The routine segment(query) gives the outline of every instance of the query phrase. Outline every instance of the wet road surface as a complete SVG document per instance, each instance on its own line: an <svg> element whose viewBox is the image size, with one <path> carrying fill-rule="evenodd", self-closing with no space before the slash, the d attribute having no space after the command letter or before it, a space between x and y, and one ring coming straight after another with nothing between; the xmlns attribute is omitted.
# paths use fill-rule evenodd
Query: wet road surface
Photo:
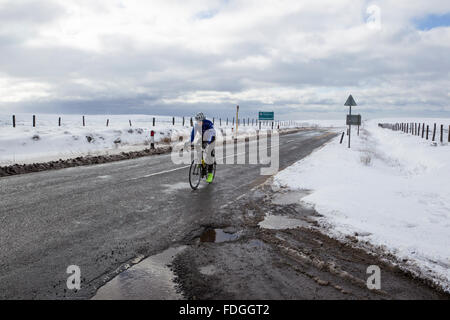
<svg viewBox="0 0 450 320"><path fill-rule="evenodd" d="M93 297L99 288L142 257L154 256L167 250L190 242L209 225L230 224L229 217L222 212L224 208L254 187L265 181L267 176L260 176L261 165L218 165L216 178L213 185L204 185L197 191L192 191L188 184L188 167L173 164L169 155L160 155L98 165L79 167L0 178L0 299L85 299ZM280 136L280 168L285 167L304 157L336 135L322 130L305 130L298 133ZM69 276L65 271L69 265L78 265L81 271L81 291L67 290L66 282Z"/></svg>

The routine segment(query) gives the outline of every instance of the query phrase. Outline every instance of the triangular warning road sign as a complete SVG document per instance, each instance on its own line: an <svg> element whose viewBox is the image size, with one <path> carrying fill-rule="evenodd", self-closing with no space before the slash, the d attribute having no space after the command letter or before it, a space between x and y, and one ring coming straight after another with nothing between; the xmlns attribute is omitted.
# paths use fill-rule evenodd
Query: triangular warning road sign
<svg viewBox="0 0 450 320"><path fill-rule="evenodd" d="M348 106L357 106L357 105L353 97L351 96L353 95L350 95L347 100L345 104L343 105Z"/></svg>

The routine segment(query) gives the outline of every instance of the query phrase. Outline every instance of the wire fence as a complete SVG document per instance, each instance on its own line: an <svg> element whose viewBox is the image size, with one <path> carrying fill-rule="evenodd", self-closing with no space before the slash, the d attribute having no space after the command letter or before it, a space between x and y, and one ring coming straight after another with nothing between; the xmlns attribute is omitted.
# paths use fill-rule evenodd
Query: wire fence
<svg viewBox="0 0 450 320"><path fill-rule="evenodd" d="M15 115L11 115L11 123L3 123L14 128L18 126L29 126L33 127L46 126L80 126L84 127L91 126L103 126L108 127L112 125L142 126L153 127L162 125L171 126L177 126L192 127L195 121L192 117L158 116L131 117L127 119L123 116L80 116L77 118L71 115L68 119L61 117L47 117L41 122L36 115L32 115L27 118L21 117L19 118ZM287 127L298 126L302 123L291 120L273 120L269 121L265 120L260 120L253 118L238 118L237 120L233 117L228 118L214 117L211 120L215 126L221 127L234 126L248 127L251 126L256 127L273 128L271 129Z"/></svg>
<svg viewBox="0 0 450 320"><path fill-rule="evenodd" d="M410 122L404 123L379 123L378 126L382 128L390 129L394 131L400 131L404 133L419 137L426 140L431 140L433 143L438 141L442 143L446 142L450 143L450 125L439 124L437 123L429 124L424 122L420 123Z"/></svg>

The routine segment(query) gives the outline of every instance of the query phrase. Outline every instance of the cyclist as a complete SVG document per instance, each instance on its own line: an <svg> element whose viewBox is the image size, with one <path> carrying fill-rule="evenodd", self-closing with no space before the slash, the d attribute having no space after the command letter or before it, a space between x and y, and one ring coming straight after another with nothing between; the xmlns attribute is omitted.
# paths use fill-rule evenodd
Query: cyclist
<svg viewBox="0 0 450 320"><path fill-rule="evenodd" d="M204 114L200 112L195 117L196 122L192 130L191 137L191 143L193 143L195 137L199 132L202 136L202 148L205 149L206 156L205 161L208 166L208 172L206 181L210 184L213 180L213 168L215 153L214 149L215 147L215 141L216 133L213 124L210 120L207 120ZM201 159L201 149L197 147L197 160Z"/></svg>

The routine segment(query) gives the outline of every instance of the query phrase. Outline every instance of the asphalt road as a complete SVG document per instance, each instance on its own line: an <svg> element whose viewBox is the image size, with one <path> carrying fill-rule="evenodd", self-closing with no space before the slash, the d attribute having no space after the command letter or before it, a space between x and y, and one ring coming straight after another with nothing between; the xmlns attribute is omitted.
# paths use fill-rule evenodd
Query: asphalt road
<svg viewBox="0 0 450 320"><path fill-rule="evenodd" d="M261 165L237 164L219 165L213 185L203 185L198 191L191 191L188 182L188 167L173 164L169 155L160 155L98 165L71 168L0 178L0 299L60 299L69 298L84 299L92 297L98 288L137 257L153 255L173 246L191 240L201 226L210 223L220 224L221 217L217 210L231 202L265 180L267 176L260 176ZM281 169L301 159L333 137L332 133L320 130L307 130L297 133L280 136L279 151ZM70 264L80 266L82 280L81 289L77 292L67 290L66 283L68 275L65 271Z"/></svg>

